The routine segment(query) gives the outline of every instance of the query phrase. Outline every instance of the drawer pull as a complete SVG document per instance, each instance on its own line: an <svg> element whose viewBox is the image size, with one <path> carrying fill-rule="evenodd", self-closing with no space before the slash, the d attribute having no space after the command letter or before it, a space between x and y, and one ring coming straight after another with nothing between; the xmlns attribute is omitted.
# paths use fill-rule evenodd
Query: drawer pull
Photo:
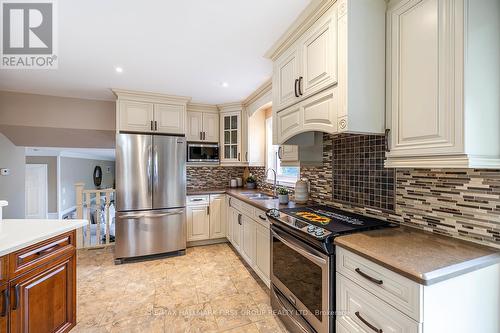
<svg viewBox="0 0 500 333"><path fill-rule="evenodd" d="M205 200L202 198L193 198L195 199L191 199L191 201L196 202Z"/></svg>
<svg viewBox="0 0 500 333"><path fill-rule="evenodd" d="M376 284L381 285L383 284L383 281L381 280L376 279L370 276L363 272L358 268L356 268L355 271L360 275L366 279Z"/></svg>
<svg viewBox="0 0 500 333"><path fill-rule="evenodd" d="M265 217L261 215L258 216L261 220L266 221L266 217Z"/></svg>
<svg viewBox="0 0 500 333"><path fill-rule="evenodd" d="M3 308L1 314L0 312L0 317L6 317L7 315L8 310L9 306L9 297L10 299L9 290L11 290L7 287L3 292L3 298L4 296L3 303Z"/></svg>
<svg viewBox="0 0 500 333"><path fill-rule="evenodd" d="M374 326L366 320L360 315L359 311L356 311L355 313L356 317L364 323L364 324L375 332L379 333L383 333L383 330L378 328Z"/></svg>
<svg viewBox="0 0 500 333"><path fill-rule="evenodd" d="M19 306L20 290L20 286L18 283L14 288L15 295L13 309L12 307L12 311L16 311L17 310Z"/></svg>

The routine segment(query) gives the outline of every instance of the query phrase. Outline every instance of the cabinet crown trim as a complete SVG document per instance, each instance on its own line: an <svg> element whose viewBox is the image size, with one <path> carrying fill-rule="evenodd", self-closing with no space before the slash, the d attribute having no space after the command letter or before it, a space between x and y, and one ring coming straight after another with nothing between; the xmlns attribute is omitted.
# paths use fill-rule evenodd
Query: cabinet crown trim
<svg viewBox="0 0 500 333"><path fill-rule="evenodd" d="M335 0L312 0L310 4L304 9L298 17L285 32L264 55L265 58L274 60L278 57L285 51L310 27L337 1Z"/></svg>
<svg viewBox="0 0 500 333"><path fill-rule="evenodd" d="M111 89L114 94L119 100L122 99L135 100L162 103L170 103L185 104L191 101L191 97L170 95L157 93L137 91L126 90L118 89Z"/></svg>
<svg viewBox="0 0 500 333"><path fill-rule="evenodd" d="M230 103L218 104L217 107L221 112L236 111L241 111L243 108L243 103L241 102L232 102L234 103Z"/></svg>
<svg viewBox="0 0 500 333"><path fill-rule="evenodd" d="M220 111L219 110L216 105L200 103L188 103L187 107L187 111L190 112L202 112L213 113L217 113Z"/></svg>

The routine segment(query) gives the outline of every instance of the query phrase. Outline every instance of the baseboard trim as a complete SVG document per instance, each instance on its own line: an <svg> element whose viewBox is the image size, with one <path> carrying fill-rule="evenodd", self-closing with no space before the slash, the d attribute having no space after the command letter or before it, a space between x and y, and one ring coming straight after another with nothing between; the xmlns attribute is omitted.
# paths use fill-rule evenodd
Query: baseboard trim
<svg viewBox="0 0 500 333"><path fill-rule="evenodd" d="M211 245L223 243L227 243L228 242L227 238L219 238L217 239L211 239L205 240L193 241L187 242L187 247L194 247L198 246Z"/></svg>

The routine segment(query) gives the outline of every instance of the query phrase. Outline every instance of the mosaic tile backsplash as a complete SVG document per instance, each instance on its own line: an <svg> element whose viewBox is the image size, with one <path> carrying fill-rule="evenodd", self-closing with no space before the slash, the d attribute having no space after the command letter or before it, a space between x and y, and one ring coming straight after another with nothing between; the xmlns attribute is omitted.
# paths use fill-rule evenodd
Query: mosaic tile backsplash
<svg viewBox="0 0 500 333"><path fill-rule="evenodd" d="M500 248L500 170L456 169L383 169L383 140L375 136L349 135L333 136L324 134L323 164L319 166L301 168L301 177L309 180L311 189L310 198L317 203L334 206L346 210L369 215L432 232ZM209 187L225 187L231 177L242 176L244 168L211 167L211 168L188 168L188 187L204 186ZM258 187L265 190L271 190L272 186L264 181L265 168L257 168L251 167L249 171L257 177ZM373 190L365 194L365 185Z"/></svg>
<svg viewBox="0 0 500 333"><path fill-rule="evenodd" d="M186 168L187 174L187 190L211 189L216 188L225 188L229 186L230 179L233 178L242 177L244 171L244 167L232 167L210 166L189 166Z"/></svg>

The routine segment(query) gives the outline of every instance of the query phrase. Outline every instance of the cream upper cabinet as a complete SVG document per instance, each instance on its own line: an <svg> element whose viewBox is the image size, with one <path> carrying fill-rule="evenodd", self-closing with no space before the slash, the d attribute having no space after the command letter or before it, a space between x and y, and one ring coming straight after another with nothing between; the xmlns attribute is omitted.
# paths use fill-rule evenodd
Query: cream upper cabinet
<svg viewBox="0 0 500 333"><path fill-rule="evenodd" d="M203 116L203 123L204 141L211 142L219 142L219 114L217 113L204 113Z"/></svg>
<svg viewBox="0 0 500 333"><path fill-rule="evenodd" d="M187 119L187 127L186 134L188 141L211 142L219 142L219 112L216 106L204 104L192 103L188 104Z"/></svg>
<svg viewBox="0 0 500 333"><path fill-rule="evenodd" d="M387 154L386 166L390 167L459 168L500 168L500 125L499 116L500 102L498 95L500 84L498 77L500 70L500 40L498 36L500 13L498 1L490 0L471 2L464 0L411 0L390 2L387 14L387 97L387 126L390 130L390 150Z"/></svg>
<svg viewBox="0 0 500 333"><path fill-rule="evenodd" d="M291 46L280 56L274 61L273 68L273 108L277 111L281 110L323 89L336 83L337 57L337 10L335 4L316 22Z"/></svg>
<svg viewBox="0 0 500 333"><path fill-rule="evenodd" d="M154 104L155 133L156 132L174 134L185 134L186 112L186 106L179 104Z"/></svg>
<svg viewBox="0 0 500 333"><path fill-rule="evenodd" d="M240 103L233 103L219 106L220 112L220 146L221 150L220 157L221 164L239 164L243 163L242 156L242 116L243 108Z"/></svg>
<svg viewBox="0 0 500 333"><path fill-rule="evenodd" d="M321 2L316 11L289 29L276 45L267 54L273 61L273 121L276 134L273 138L273 144L289 144L288 140L301 133L313 131L317 131L335 134L343 132L360 133L385 133L385 24L386 4L384 0L340 0ZM291 73L292 69L285 71L286 60L293 60L292 54L297 57L298 70L296 80L291 83L283 73ZM289 86L281 87L285 82Z"/></svg>
<svg viewBox="0 0 500 333"><path fill-rule="evenodd" d="M188 141L202 141L203 137L203 114L202 112L198 112L188 111L187 114L187 125L186 136Z"/></svg>
<svg viewBox="0 0 500 333"><path fill-rule="evenodd" d="M331 85L337 83L337 10L336 6L332 6L332 8L319 19L304 35L299 45L300 49L301 69L301 74L298 79L297 86L298 93L302 98L306 98L311 95Z"/></svg>
<svg viewBox="0 0 500 333"><path fill-rule="evenodd" d="M117 97L116 108L116 131L146 132L168 134L179 134L184 135L186 132L186 106L190 98L184 97L165 95L160 94L112 89Z"/></svg>
<svg viewBox="0 0 500 333"><path fill-rule="evenodd" d="M149 103L125 100L123 100L118 102L118 109L120 113L119 122L119 128L122 130L144 132L149 132L154 130L153 115L153 104Z"/></svg>
<svg viewBox="0 0 500 333"><path fill-rule="evenodd" d="M278 152L278 156L282 162L297 162L299 159L299 155L298 146L296 145L283 145L279 147Z"/></svg>
<svg viewBox="0 0 500 333"><path fill-rule="evenodd" d="M293 104L299 100L300 96L298 93L297 87L300 74L300 69L299 50L297 46L292 48L275 61L273 65L273 108L282 109L289 105Z"/></svg>

